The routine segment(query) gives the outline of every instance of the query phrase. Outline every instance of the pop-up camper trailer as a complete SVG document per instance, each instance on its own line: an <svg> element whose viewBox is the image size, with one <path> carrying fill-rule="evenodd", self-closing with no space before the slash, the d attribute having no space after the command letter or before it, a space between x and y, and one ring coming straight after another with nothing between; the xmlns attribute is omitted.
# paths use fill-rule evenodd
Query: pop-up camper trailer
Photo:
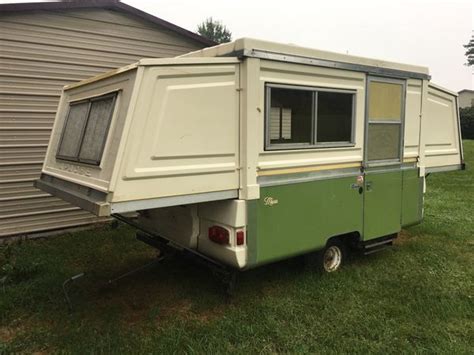
<svg viewBox="0 0 474 355"><path fill-rule="evenodd" d="M322 267L329 272L339 267L346 245L372 252L390 244L403 227L422 221L425 180L428 173L464 169L456 94L431 83L427 68L244 38L236 41L169 59L143 59L137 63L64 88L41 177L37 182L38 187L99 216L120 216L127 212L138 211L134 225L175 246L237 269L245 269L294 256L320 251Z"/></svg>

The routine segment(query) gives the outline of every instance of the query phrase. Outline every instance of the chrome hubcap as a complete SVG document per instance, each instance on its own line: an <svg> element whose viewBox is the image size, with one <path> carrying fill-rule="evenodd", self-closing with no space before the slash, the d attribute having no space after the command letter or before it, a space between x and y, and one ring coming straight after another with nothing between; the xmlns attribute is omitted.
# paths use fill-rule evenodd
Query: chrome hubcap
<svg viewBox="0 0 474 355"><path fill-rule="evenodd" d="M342 253L339 247L335 246L330 246L325 252L323 258L323 264L325 271L330 272L336 271L340 266L341 265L342 257Z"/></svg>

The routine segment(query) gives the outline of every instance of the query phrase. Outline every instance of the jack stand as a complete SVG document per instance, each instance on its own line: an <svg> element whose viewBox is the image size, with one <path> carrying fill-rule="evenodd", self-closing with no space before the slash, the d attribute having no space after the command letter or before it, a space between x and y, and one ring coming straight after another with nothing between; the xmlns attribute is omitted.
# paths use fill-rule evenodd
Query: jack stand
<svg viewBox="0 0 474 355"><path fill-rule="evenodd" d="M232 297L234 296L237 285L238 273L237 271L229 271L224 280L225 290L227 296Z"/></svg>
<svg viewBox="0 0 474 355"><path fill-rule="evenodd" d="M215 268L211 268L213 275L215 278L223 288L223 290L226 296L230 297L234 296L237 285L239 271L231 269L219 269Z"/></svg>
<svg viewBox="0 0 474 355"><path fill-rule="evenodd" d="M164 238L152 231L137 223L132 219L119 214L112 214L113 217L138 229L136 236L137 239L159 250L165 255L172 256L179 253L183 256L193 260L198 263L207 267L212 271L214 275L225 287L225 292L228 296L232 296L234 293L236 288L238 271L227 266L203 254L196 250L175 244ZM122 276L125 277L128 273Z"/></svg>

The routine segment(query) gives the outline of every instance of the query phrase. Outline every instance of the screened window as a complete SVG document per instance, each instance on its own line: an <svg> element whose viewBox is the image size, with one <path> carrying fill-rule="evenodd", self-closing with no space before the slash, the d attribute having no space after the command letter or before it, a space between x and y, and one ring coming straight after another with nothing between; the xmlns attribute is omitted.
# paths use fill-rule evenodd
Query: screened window
<svg viewBox="0 0 474 355"><path fill-rule="evenodd" d="M367 159L371 161L400 160L401 148L402 128L404 97L404 84L400 82L385 81L382 79L378 80L370 79L369 84L368 117L368 126Z"/></svg>
<svg viewBox="0 0 474 355"><path fill-rule="evenodd" d="M346 145L352 143L354 106L354 92L326 91L310 88L268 85L266 91L267 99L266 110L266 149L286 149L312 147L323 145Z"/></svg>
<svg viewBox="0 0 474 355"><path fill-rule="evenodd" d="M59 146L57 153L57 158L65 160L74 161L90 164L99 165L107 137L108 130L114 109L117 93L113 93L102 96L71 103L69 109Z"/></svg>

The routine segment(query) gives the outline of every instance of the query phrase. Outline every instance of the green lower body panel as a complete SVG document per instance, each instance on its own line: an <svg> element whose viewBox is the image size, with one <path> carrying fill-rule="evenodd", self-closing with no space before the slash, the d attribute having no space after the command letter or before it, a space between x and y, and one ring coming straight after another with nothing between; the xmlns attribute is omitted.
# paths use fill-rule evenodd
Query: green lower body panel
<svg viewBox="0 0 474 355"><path fill-rule="evenodd" d="M365 179L364 204L364 217L363 240L365 241L387 235L397 233L401 230L402 200L402 170L382 172L366 172Z"/></svg>
<svg viewBox="0 0 474 355"><path fill-rule="evenodd" d="M416 169L376 172L366 171L365 176L364 188L359 190L355 185L357 176L335 178L275 186L261 187L260 199L247 202L248 223L247 228L248 268L323 248L330 237L357 232L363 242L399 232L403 226L421 222L423 183Z"/></svg>
<svg viewBox="0 0 474 355"><path fill-rule="evenodd" d="M401 221L402 227L418 224L422 221L423 201L423 178L419 176L418 169L412 169L403 171L402 200L402 212Z"/></svg>
<svg viewBox="0 0 474 355"><path fill-rule="evenodd" d="M257 201L251 201L248 205L249 222L247 234L249 251L248 258L250 267L282 259L322 248L329 237L352 232L362 232L363 212L363 195L353 185L356 181L356 176L267 187L262 187L260 193L261 198Z"/></svg>

